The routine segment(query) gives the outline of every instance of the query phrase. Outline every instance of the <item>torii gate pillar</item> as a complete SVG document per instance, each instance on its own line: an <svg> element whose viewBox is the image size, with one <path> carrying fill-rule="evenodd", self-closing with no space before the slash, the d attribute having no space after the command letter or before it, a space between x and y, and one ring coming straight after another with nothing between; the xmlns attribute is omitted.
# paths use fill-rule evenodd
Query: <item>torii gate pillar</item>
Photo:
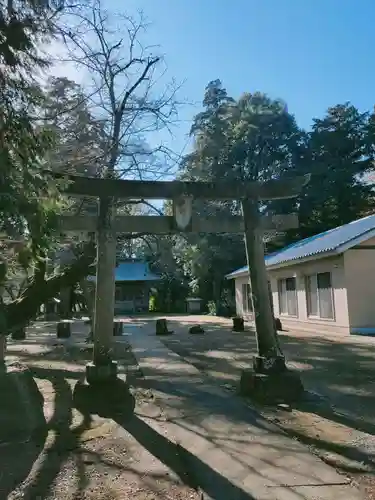
<svg viewBox="0 0 375 500"><path fill-rule="evenodd" d="M299 374L292 370L288 370L285 362L285 358L279 344L274 318L272 299L269 289L260 221L259 209L257 200L243 199L242 207L245 229L244 235L254 314L257 345L257 354L253 360L253 368L242 370L240 384L240 391L242 395L249 396L269 402L280 401L293 401L299 399L304 390Z"/></svg>
<svg viewBox="0 0 375 500"><path fill-rule="evenodd" d="M112 358L111 352L112 348L113 325L114 317L115 274L116 260L116 234L113 227L113 203L111 198L108 197L104 198L100 198L97 234L97 259L96 288L94 310L94 319L93 323L94 341L93 361L86 365L86 379L89 384L113 381L117 379L117 363Z"/></svg>

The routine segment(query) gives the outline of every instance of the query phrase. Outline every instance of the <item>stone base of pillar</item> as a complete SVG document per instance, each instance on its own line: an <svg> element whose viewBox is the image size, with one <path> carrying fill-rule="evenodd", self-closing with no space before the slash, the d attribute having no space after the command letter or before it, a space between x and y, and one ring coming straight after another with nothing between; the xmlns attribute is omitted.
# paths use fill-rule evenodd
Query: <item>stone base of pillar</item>
<svg viewBox="0 0 375 500"><path fill-rule="evenodd" d="M241 375L239 391L242 396L249 397L259 402L268 404L279 403L290 403L298 400L304 395L304 388L299 374L286 368L284 370L267 373L262 373L258 372L253 369L246 369L242 371Z"/></svg>
<svg viewBox="0 0 375 500"><path fill-rule="evenodd" d="M279 355L261 356L258 355L253 358L253 368L254 372L259 373L267 374L276 373L280 373L286 371L287 369L285 362L285 358L283 355Z"/></svg>
<svg viewBox="0 0 375 500"><path fill-rule="evenodd" d="M26 332L25 327L21 327L11 333L11 338L14 340L24 340L26 337Z"/></svg>
<svg viewBox="0 0 375 500"><path fill-rule="evenodd" d="M96 364L93 362L89 362L86 366L86 377L87 383L91 385L115 382L117 381L117 362L112 360L111 360L104 364Z"/></svg>
<svg viewBox="0 0 375 500"><path fill-rule="evenodd" d="M111 418L115 420L119 417L122 422L133 414L135 405L135 401L129 389L126 379L122 379L122 374L113 381L109 383L102 383L90 384L85 380L81 380L76 383L73 393L73 399L75 407L84 415L89 414L97 414L106 418Z"/></svg>
<svg viewBox="0 0 375 500"><path fill-rule="evenodd" d="M232 329L234 332L244 332L245 328L244 327L244 319L241 317L233 317L232 320L233 324Z"/></svg>

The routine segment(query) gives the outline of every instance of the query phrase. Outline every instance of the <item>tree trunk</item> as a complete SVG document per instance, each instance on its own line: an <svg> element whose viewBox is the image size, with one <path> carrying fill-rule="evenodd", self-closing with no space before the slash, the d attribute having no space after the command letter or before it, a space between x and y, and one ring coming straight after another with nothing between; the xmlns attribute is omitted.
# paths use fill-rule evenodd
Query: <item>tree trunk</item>
<svg viewBox="0 0 375 500"><path fill-rule="evenodd" d="M71 287L66 287L60 290L60 298L59 311L61 319L68 319L71 317L72 309L71 311L72 305L72 301L71 299L72 291Z"/></svg>
<svg viewBox="0 0 375 500"><path fill-rule="evenodd" d="M63 272L46 279L41 265L39 269L35 272L34 277L30 284L18 299L10 303L3 306L5 323L3 329L0 334L4 335L8 335L14 330L28 324L36 315L41 305L58 294L61 289L67 287L71 287L84 278L89 273L90 267L93 263L95 258L95 246L92 242L86 245L83 254L75 260L71 265L66 267Z"/></svg>
<svg viewBox="0 0 375 500"><path fill-rule="evenodd" d="M0 367L4 364L5 360L6 350L6 346L7 340L6 336L2 335L0 335Z"/></svg>
<svg viewBox="0 0 375 500"><path fill-rule="evenodd" d="M5 360L6 350L6 337L2 335L0 335L0 367L4 364ZM4 292L4 288L3 283L0 283L0 307L3 307L2 297Z"/></svg>
<svg viewBox="0 0 375 500"><path fill-rule="evenodd" d="M215 304L216 315L220 315L221 303L220 299L221 297L221 293L220 278L215 274L213 278L212 288L213 296L213 300Z"/></svg>
<svg viewBox="0 0 375 500"><path fill-rule="evenodd" d="M87 280L83 279L80 283L80 285L86 305L87 311L88 316L91 321L93 320L94 300L94 295L89 284Z"/></svg>
<svg viewBox="0 0 375 500"><path fill-rule="evenodd" d="M95 287L94 290L94 294L91 288L89 282L85 279L80 282L80 284L86 304L87 312L89 319L90 330L86 342L92 343L94 339L93 329L94 319L94 303Z"/></svg>

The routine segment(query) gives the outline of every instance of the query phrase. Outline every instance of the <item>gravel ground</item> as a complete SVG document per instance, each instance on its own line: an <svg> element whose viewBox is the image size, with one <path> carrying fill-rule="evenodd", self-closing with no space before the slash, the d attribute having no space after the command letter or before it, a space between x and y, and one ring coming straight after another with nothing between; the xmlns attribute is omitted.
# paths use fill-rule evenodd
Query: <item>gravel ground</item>
<svg viewBox="0 0 375 500"><path fill-rule="evenodd" d="M81 324L75 326L74 343L57 341L51 332L55 326L51 323L37 323L29 331L27 340L20 343L10 341L8 345L8 358L16 357L29 366L44 397L44 410L47 423L46 433L42 433L26 443L0 443L0 497L10 500L119 500L131 498L135 500L200 500L199 493L184 484L180 477L150 454L126 429L126 422L143 414L160 414L160 409L154 404L151 392L146 389L134 389L130 397L134 404L132 408L117 408L116 416L110 419L101 411L89 413L77 409L74 387L82 377L85 363L91 358L92 349L85 344L86 328ZM134 358L125 343L121 343L114 349L115 356L121 367L120 371L127 375L130 383L142 380Z"/></svg>
<svg viewBox="0 0 375 500"><path fill-rule="evenodd" d="M301 373L305 388L311 393L309 399L292 407L281 405L277 407L256 407L264 416L307 445L325 461L350 476L360 485L368 500L375 500L375 338L367 338L315 335L299 332L282 332L279 339L289 364ZM232 333L229 320L199 317L168 317L170 328L175 334L161 339L166 345L198 368L213 381L229 391L237 391L241 369L249 367L256 348L254 333L250 328L245 333ZM202 324L206 332L202 335L190 335L187 328L195 323Z"/></svg>
<svg viewBox="0 0 375 500"><path fill-rule="evenodd" d="M74 336L75 342L57 342L52 332L54 324L38 323L30 331L27 340L21 343L10 342L8 348L9 357L15 356L30 365L45 401L44 410L48 425L48 434L27 443L0 443L0 484L1 498L12 500L29 499L66 500L118 500L128 498L136 500L199 500L200 495L172 471L153 457L126 429L126 422L93 414L89 418L75 407L73 400L74 386L82 375L86 361L91 358L91 350L83 341L86 334L81 323ZM307 445L324 460L353 478L363 490L367 500L375 500L374 462L375 458L375 339L333 338L294 332L284 332L279 337L289 362L300 371L306 388L318 394L308 402L292 407L279 406L258 408L261 413ZM254 334L250 331L240 334L231 333L228 320L205 317L170 317L169 324L176 334L162 339L166 345L197 367L213 381L229 391L236 390L241 369L248 366L255 351ZM119 344L115 353L132 385L139 387L133 393L136 414L160 415L160 410L154 403L152 395L145 385L132 355L125 344ZM198 322L204 323L205 335L188 335L188 327ZM147 328L154 328L154 318L131 318L131 322Z"/></svg>

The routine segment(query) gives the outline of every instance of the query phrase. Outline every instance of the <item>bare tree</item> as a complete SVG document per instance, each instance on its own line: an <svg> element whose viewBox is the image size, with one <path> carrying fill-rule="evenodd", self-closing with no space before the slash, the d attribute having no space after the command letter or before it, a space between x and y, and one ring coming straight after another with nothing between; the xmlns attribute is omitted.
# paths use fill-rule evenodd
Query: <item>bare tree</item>
<svg viewBox="0 0 375 500"><path fill-rule="evenodd" d="M171 128L177 119L176 92L178 87L173 83L163 83L166 69L162 56L154 53L155 48L145 46L141 41L148 26L141 12L136 19L122 14L111 14L104 9L99 0L95 0L91 6L82 8L67 18L67 27L61 27L68 55L63 59L72 63L81 71L85 70L89 81L86 90L92 111L104 124L106 144L105 157L103 161L107 175L126 178L160 178L172 173L180 157L163 143L162 136L165 131L172 132ZM155 144L155 138L160 138L159 144Z"/></svg>
<svg viewBox="0 0 375 500"><path fill-rule="evenodd" d="M172 128L177 119L177 107L176 92L178 88L174 82L164 83L166 67L162 56L154 53L155 48L146 46L141 41L148 26L142 14L135 19L129 16L108 13L97 0L90 6L81 7L65 18L65 23L60 28L65 43L66 55L61 60L65 62L73 63L80 72L86 71L85 90L86 102L93 117L100 121L104 136L100 150L101 157L96 159L99 175L121 178L156 179L173 174L181 157L164 144L163 134L172 132ZM111 214L114 208L123 213L139 213L141 200L117 202L115 207L112 200L101 200L102 206ZM126 246L130 239L145 236L139 233L122 235L121 240L122 246ZM145 201L143 208L153 209L152 205Z"/></svg>

